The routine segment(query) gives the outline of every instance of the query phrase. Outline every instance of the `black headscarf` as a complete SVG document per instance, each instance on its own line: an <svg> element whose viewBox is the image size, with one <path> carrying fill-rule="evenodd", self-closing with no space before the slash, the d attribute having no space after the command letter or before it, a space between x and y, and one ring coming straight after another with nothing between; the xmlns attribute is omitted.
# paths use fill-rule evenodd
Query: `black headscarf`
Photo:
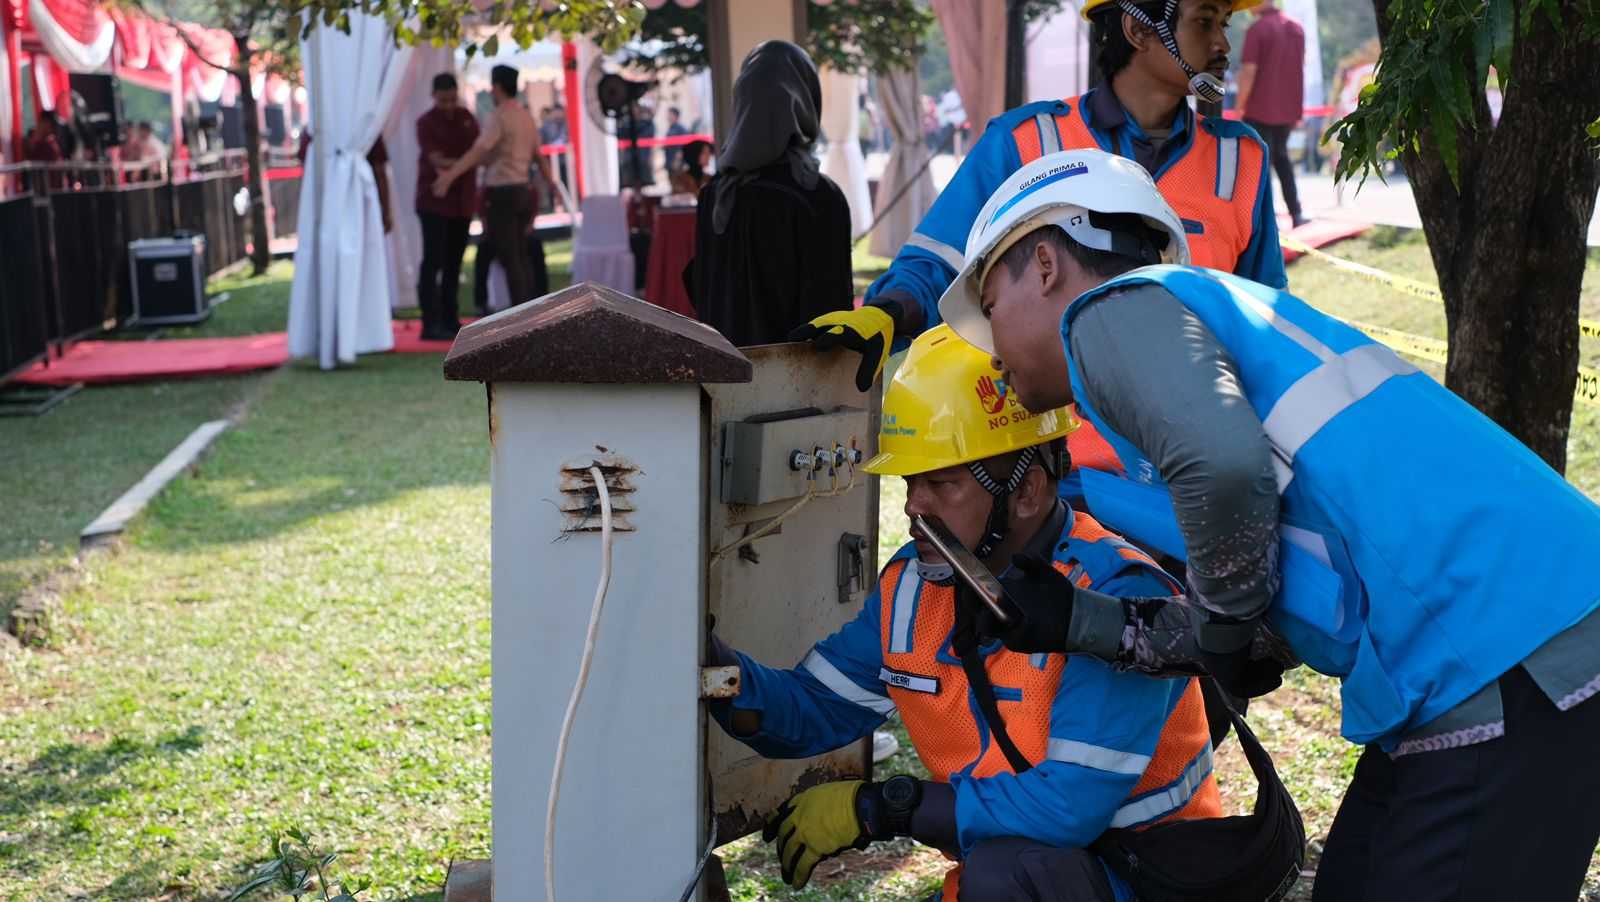
<svg viewBox="0 0 1600 902"><path fill-rule="evenodd" d="M816 67L804 50L787 41L773 40L758 45L746 57L734 85L733 123L721 154L713 210L713 230L720 235L727 229L739 187L755 178L759 170L787 158L793 178L806 191L815 188L819 177L818 164L811 151L819 132L821 89Z"/></svg>

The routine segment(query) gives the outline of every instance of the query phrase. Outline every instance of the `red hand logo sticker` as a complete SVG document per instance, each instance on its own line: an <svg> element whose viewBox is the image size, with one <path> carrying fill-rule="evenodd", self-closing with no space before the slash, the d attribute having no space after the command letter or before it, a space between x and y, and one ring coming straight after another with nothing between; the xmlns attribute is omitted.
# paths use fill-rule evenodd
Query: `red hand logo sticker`
<svg viewBox="0 0 1600 902"><path fill-rule="evenodd" d="M990 414L997 414L1005 407L1005 397L1002 389L998 387L992 377L984 376L979 381L976 387L976 393L984 410Z"/></svg>

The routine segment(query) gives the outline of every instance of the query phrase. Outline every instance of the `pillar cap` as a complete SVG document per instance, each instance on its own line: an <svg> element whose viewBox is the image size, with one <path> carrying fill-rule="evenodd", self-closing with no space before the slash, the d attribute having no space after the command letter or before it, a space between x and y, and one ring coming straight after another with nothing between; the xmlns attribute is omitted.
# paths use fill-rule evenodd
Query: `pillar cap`
<svg viewBox="0 0 1600 902"><path fill-rule="evenodd" d="M677 383L745 383L752 380L753 364L722 335L707 325L601 285L585 282L471 323L459 332L443 364L446 380L490 382L648 384Z"/></svg>

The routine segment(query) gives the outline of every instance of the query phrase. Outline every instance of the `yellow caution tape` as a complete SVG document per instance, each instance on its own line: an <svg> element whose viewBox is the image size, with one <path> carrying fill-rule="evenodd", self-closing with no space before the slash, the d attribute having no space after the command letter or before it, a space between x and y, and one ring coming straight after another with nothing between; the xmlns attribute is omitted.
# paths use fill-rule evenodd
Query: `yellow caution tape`
<svg viewBox="0 0 1600 902"><path fill-rule="evenodd" d="M1445 341L1416 335L1400 331L1356 321L1349 321L1348 324L1398 352L1442 364L1447 362L1448 345Z"/></svg>
<svg viewBox="0 0 1600 902"><path fill-rule="evenodd" d="M1400 353L1442 364L1447 363L1448 347L1446 341L1356 321L1348 321L1348 324ZM1600 407L1600 370L1580 365L1577 369L1577 380L1573 397L1576 402Z"/></svg>
<svg viewBox="0 0 1600 902"><path fill-rule="evenodd" d="M1442 292L1437 287L1416 280L1387 273L1381 270L1329 254L1290 236L1280 236L1281 246L1300 253L1311 256L1339 269L1358 274L1375 282L1386 285L1407 294L1443 304ZM1600 338L1600 322L1579 318L1580 333L1584 336Z"/></svg>

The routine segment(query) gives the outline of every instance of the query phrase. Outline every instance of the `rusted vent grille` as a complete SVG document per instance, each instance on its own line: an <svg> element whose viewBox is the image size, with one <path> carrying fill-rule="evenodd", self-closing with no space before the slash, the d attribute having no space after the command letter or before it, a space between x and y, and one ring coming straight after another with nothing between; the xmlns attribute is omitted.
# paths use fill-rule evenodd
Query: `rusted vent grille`
<svg viewBox="0 0 1600 902"><path fill-rule="evenodd" d="M620 455L605 452L593 457L568 461L562 465L560 473L560 506L563 516L562 532L601 532L602 518L599 495L590 469L599 466L604 477L611 507L614 531L634 531L635 527L630 520L630 514L635 510L631 497L636 488L635 480L642 472L635 464Z"/></svg>

